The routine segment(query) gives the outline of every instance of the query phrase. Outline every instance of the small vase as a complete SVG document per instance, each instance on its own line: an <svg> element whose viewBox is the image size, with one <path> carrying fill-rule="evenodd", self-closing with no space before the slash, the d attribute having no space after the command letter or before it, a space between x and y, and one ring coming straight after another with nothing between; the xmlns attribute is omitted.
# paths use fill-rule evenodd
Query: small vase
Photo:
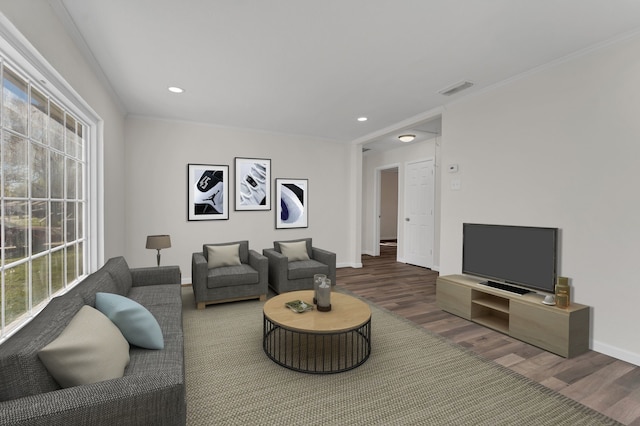
<svg viewBox="0 0 640 426"><path fill-rule="evenodd" d="M327 312L331 310L331 303L330 299L331 291L331 280L326 278L325 278L319 286L317 296L317 310L321 312Z"/></svg>
<svg viewBox="0 0 640 426"><path fill-rule="evenodd" d="M314 291L313 304L317 304L318 287L319 287L322 282L326 279L326 275L324 274L315 274L314 277Z"/></svg>

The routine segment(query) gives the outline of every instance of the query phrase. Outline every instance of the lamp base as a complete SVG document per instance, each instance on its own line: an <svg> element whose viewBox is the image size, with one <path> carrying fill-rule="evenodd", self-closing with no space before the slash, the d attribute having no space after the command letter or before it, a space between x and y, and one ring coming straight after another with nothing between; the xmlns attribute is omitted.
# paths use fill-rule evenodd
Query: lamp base
<svg viewBox="0 0 640 426"><path fill-rule="evenodd" d="M160 253L160 249L157 249L157 264L158 268L160 265L160 261L161 257Z"/></svg>
<svg viewBox="0 0 640 426"><path fill-rule="evenodd" d="M317 308L318 311L322 312L326 312L331 311L331 304L327 305L326 307L318 305Z"/></svg>

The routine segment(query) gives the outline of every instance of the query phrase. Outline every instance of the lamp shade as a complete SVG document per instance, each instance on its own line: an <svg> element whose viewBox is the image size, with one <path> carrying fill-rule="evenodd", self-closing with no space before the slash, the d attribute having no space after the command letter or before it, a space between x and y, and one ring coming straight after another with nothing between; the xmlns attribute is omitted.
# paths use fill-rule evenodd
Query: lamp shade
<svg viewBox="0 0 640 426"><path fill-rule="evenodd" d="M152 235L148 236L147 235L146 246L147 249L163 249L171 247L171 241L169 235Z"/></svg>

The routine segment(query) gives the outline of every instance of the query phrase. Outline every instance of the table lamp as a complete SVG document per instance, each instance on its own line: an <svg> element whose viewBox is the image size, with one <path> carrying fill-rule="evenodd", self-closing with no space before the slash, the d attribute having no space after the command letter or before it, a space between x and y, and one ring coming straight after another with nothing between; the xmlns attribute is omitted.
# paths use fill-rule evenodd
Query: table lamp
<svg viewBox="0 0 640 426"><path fill-rule="evenodd" d="M160 266L160 257L161 259L160 250L162 249L171 247L171 241L169 235L152 235L148 236L147 235L146 246L147 249L157 249L157 266Z"/></svg>

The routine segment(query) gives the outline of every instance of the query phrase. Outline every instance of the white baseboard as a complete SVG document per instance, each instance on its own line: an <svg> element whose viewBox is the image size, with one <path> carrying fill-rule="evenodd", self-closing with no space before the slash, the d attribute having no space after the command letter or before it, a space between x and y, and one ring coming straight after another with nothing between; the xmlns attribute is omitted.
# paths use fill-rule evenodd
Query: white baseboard
<svg viewBox="0 0 640 426"><path fill-rule="evenodd" d="M640 354L630 352L598 341L594 341L591 349L598 352L635 365L640 366Z"/></svg>
<svg viewBox="0 0 640 426"><path fill-rule="evenodd" d="M343 268L347 267L354 268L362 268L363 266L364 265L360 262L346 262L348 263L344 263L336 264L336 268Z"/></svg>

